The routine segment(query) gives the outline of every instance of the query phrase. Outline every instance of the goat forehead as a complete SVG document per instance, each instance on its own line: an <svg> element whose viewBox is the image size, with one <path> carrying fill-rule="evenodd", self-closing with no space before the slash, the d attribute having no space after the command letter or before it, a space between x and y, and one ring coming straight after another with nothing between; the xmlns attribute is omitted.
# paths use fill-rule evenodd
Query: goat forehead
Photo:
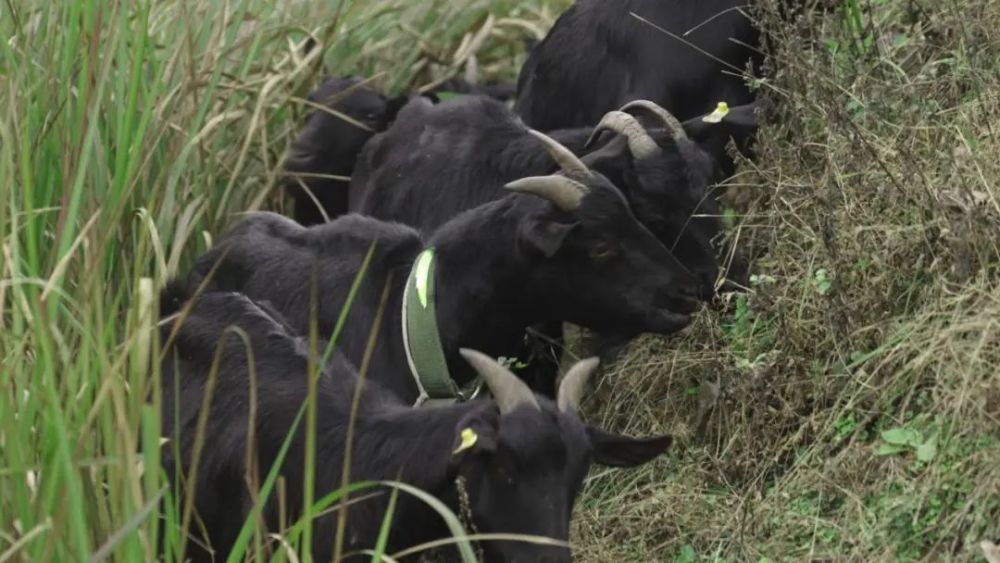
<svg viewBox="0 0 1000 563"><path fill-rule="evenodd" d="M500 441L503 448L520 465L541 469L548 468L563 469L567 463L585 456L590 445L583 424L573 415L569 415L558 412L552 402L542 399L542 410L526 408L521 409L503 416L500 426Z"/></svg>
<svg viewBox="0 0 1000 563"><path fill-rule="evenodd" d="M351 79L343 77L334 77L326 80L317 88L309 93L306 98L310 101L321 104L328 103L333 98L344 91L355 83Z"/></svg>
<svg viewBox="0 0 1000 563"><path fill-rule="evenodd" d="M558 415L546 409L539 411L532 408L523 408L503 416L500 426L500 442L510 454L517 459L537 461L548 458L552 456L561 457L565 455L566 446L564 442L562 428L558 421Z"/></svg>
<svg viewBox="0 0 1000 563"><path fill-rule="evenodd" d="M631 211L627 202L618 190L603 186L596 186L590 190L584 200L584 204L579 212L585 221L597 224L610 223L617 225L622 225L633 220Z"/></svg>
<svg viewBox="0 0 1000 563"><path fill-rule="evenodd" d="M380 108L385 106L384 102L377 94L369 92L354 92L350 93L340 92L335 92L321 98L316 102L323 106L330 107L338 111L350 114L370 108ZM328 116L333 117L329 112L320 109L316 109L316 115Z"/></svg>
<svg viewBox="0 0 1000 563"><path fill-rule="evenodd" d="M385 100L379 95L372 92L362 92L351 95L341 103L336 104L336 106L351 114L366 113L375 113L384 111L386 106Z"/></svg>

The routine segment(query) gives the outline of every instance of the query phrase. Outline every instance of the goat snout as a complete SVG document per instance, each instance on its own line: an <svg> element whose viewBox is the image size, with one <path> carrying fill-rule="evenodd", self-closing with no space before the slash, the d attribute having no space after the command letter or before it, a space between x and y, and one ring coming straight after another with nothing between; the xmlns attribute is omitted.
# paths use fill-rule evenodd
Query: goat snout
<svg viewBox="0 0 1000 563"><path fill-rule="evenodd" d="M680 286L674 287L666 288L658 293L654 301L655 307L667 309L672 312L686 315L694 312L699 308L704 300L702 287L698 286Z"/></svg>

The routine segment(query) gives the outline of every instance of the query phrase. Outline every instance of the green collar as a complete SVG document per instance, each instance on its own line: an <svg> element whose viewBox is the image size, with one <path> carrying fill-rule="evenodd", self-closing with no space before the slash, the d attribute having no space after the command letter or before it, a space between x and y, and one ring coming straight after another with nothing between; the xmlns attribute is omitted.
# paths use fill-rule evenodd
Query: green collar
<svg viewBox="0 0 1000 563"><path fill-rule="evenodd" d="M420 406L429 401L429 405L467 400L476 397L481 387L481 381L478 377L464 389L459 387L450 375L438 329L435 304L435 257L433 247L421 252L414 262L404 288L402 312L402 327L403 341L409 367L420 394L413 406Z"/></svg>

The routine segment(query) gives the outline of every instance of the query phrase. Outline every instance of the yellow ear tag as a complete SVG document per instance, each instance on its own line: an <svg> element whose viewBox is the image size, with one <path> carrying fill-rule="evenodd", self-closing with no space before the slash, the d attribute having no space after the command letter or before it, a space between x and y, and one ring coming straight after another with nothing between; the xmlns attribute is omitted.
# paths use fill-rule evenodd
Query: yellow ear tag
<svg viewBox="0 0 1000 563"><path fill-rule="evenodd" d="M453 451L453 455L467 450L473 447L478 440L478 436L475 431L470 428L466 428L461 431L461 444Z"/></svg>
<svg viewBox="0 0 1000 563"><path fill-rule="evenodd" d="M713 124L721 122L724 117L730 112L727 102L719 102L715 110L710 114L705 116L702 120L705 122Z"/></svg>
<svg viewBox="0 0 1000 563"><path fill-rule="evenodd" d="M431 263L433 259L433 254L432 250L428 249L420 254L416 267L415 278L416 287L419 301L423 308L427 308L427 286Z"/></svg>

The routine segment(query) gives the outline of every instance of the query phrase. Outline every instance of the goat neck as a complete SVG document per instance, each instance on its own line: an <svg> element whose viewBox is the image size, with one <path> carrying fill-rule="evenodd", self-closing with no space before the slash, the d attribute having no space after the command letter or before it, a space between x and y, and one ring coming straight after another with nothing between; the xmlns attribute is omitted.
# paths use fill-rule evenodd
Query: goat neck
<svg viewBox="0 0 1000 563"><path fill-rule="evenodd" d="M502 151L495 156L495 166L505 180L521 178L526 176L547 174L556 171L557 167L549 155L540 149L539 141L526 132L511 140ZM547 135L557 141L579 157L586 152L585 147L592 131L592 127L562 129L548 132Z"/></svg>
<svg viewBox="0 0 1000 563"><path fill-rule="evenodd" d="M474 348L494 357L508 355L517 349L527 326L538 320L538 310L532 306L525 284L529 276L527 264L520 256L515 242L518 224L516 207L527 199L522 196L511 196L465 212L439 229L431 241L437 255L437 266L434 273L437 290L437 312L439 333L451 375L457 384L464 385L475 376L458 352L460 347Z"/></svg>

